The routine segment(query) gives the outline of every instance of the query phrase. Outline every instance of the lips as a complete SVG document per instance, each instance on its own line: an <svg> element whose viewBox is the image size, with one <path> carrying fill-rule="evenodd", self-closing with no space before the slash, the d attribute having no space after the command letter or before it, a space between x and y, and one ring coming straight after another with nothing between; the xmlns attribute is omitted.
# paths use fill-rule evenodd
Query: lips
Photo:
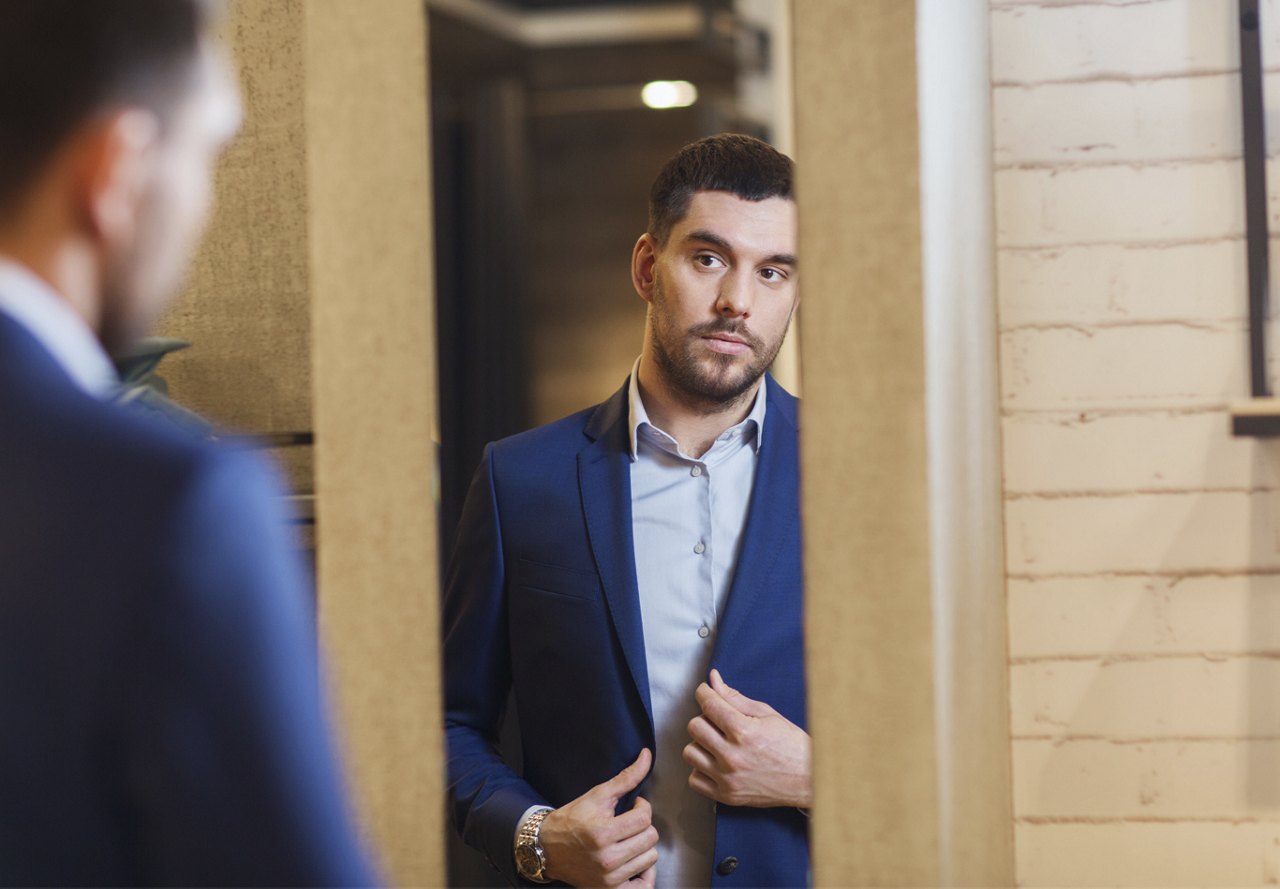
<svg viewBox="0 0 1280 889"><path fill-rule="evenodd" d="M722 334L703 336L703 341L714 351L724 354L736 355L750 351L752 347L745 341L733 336Z"/></svg>

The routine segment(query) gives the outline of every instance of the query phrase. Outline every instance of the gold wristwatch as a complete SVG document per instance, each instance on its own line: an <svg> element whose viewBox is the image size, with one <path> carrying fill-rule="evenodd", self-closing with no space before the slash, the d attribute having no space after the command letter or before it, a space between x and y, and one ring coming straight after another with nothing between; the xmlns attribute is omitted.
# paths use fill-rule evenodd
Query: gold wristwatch
<svg viewBox="0 0 1280 889"><path fill-rule="evenodd" d="M539 838L541 825L552 809L543 809L528 816L518 828L514 852L517 869L521 877L536 883L550 883L550 879L546 874L546 856Z"/></svg>

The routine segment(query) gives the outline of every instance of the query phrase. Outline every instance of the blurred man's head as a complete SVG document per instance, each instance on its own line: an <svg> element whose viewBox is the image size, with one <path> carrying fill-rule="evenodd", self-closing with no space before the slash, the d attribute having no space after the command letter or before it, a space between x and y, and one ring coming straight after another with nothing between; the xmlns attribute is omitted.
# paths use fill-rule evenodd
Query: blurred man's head
<svg viewBox="0 0 1280 889"><path fill-rule="evenodd" d="M0 11L0 175L0 248L48 279L94 329L108 350L118 350L145 331L178 286L208 210L213 166L219 150L239 127L239 104L226 64L208 45L206 35L215 3L210 0L1 0Z"/></svg>

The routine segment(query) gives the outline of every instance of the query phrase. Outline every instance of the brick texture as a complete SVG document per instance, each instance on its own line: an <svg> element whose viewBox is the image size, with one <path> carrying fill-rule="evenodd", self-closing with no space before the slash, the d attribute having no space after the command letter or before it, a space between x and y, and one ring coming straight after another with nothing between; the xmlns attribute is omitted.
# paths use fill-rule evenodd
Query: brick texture
<svg viewBox="0 0 1280 889"><path fill-rule="evenodd" d="M1280 443L1231 438L1227 406L1248 395L1244 209L1236 0L991 0L996 219L1013 768L1018 880L1023 887L1280 885ZM1270 112L1280 107L1280 0L1263 0L1263 38ZM1280 232L1280 166L1270 161L1272 232ZM1280 129L1271 121L1271 150L1280 158Z"/></svg>
<svg viewBox="0 0 1280 889"><path fill-rule="evenodd" d="M1015 832L1020 854L1018 867L1020 884L1028 886L1087 887L1253 887L1280 884L1280 822L1195 821L1174 819L1157 821L1103 821L1099 823L1022 823Z"/></svg>
<svg viewBox="0 0 1280 889"><path fill-rule="evenodd" d="M1001 335L1003 405L1010 410L1060 410L1200 407L1220 405L1244 393L1248 378L1245 324L1218 325L1170 322L1116 326L1080 326L1006 331Z"/></svg>
<svg viewBox="0 0 1280 889"><path fill-rule="evenodd" d="M1257 452L1251 441L1224 435L1230 420L1224 411L1212 409L1165 413L1140 410L1125 414L1086 410L1068 414L1056 411L1011 413L1003 423L1006 493L1011 497L1055 495L1104 494L1241 490L1277 484L1277 473Z"/></svg>
<svg viewBox="0 0 1280 889"><path fill-rule="evenodd" d="M1036 576L1009 580L1009 620L1012 627L1010 655L1016 665L1092 658L1173 656L1227 658L1247 651L1269 656L1280 652L1280 574L1239 574L1235 575L1169 576L1131 575L1046 578Z"/></svg>
<svg viewBox="0 0 1280 889"><path fill-rule="evenodd" d="M1244 232L1244 191L1241 161L1204 160L1135 167L1129 164L1048 169L1006 169L996 174L997 236L1001 248L1053 247L1086 244L1162 244L1240 237ZM1279 195L1273 195L1271 213L1274 223ZM1268 166L1272 182L1279 173L1274 163Z"/></svg>
<svg viewBox="0 0 1280 889"><path fill-rule="evenodd" d="M1045 324L1098 324L1176 319L1185 322L1214 322L1245 317L1246 275L1242 237L1179 245L1105 244L1076 247L1002 251L997 261L1002 323L1006 329ZM1276 253L1272 263L1280 263L1280 253Z"/></svg>
<svg viewBox="0 0 1280 889"><path fill-rule="evenodd" d="M992 9L993 79L997 85L1009 83L1038 84L1048 82L1099 79L1156 79L1237 70L1236 0L1136 0L1132 2L1030 0L1026 2L994 2ZM1264 57L1280 60L1280 29L1265 29ZM1280 9L1278 0L1262 0L1262 18L1274 22Z"/></svg>
<svg viewBox="0 0 1280 889"><path fill-rule="evenodd" d="M1070 741L1028 740L1019 745L1014 765L1014 774L1027 777L1018 783L1017 809L1028 819L1184 819L1192 821L1239 819L1244 812L1258 818L1280 816L1280 740L1204 740L1117 742L1097 740ZM1264 769L1264 776L1251 775L1251 764L1273 763L1278 767Z"/></svg>

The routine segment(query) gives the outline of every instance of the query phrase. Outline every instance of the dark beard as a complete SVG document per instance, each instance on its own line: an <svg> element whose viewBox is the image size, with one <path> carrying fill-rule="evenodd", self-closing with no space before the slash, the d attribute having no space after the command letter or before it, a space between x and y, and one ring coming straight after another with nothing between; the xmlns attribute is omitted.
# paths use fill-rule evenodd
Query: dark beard
<svg viewBox="0 0 1280 889"><path fill-rule="evenodd" d="M680 351L675 355L661 335L654 337L654 354L655 360L671 388L690 404L715 411L733 406L756 384L776 355L777 348L770 354L762 354L765 344L736 321L719 319L689 329L678 346ZM692 343L712 334L729 334L746 341L750 348L750 359L746 364L737 365L738 356L714 353L699 357L694 355Z"/></svg>
<svg viewBox="0 0 1280 889"><path fill-rule="evenodd" d="M655 277L653 299L650 305L654 359L674 395L690 407L706 414L720 413L735 407L757 383L776 357L784 340L789 321L775 343L767 344L747 327L742 320L719 317L684 331L676 330L671 324L661 280ZM702 337L716 334L728 334L744 341L750 348L745 363L735 364L743 357L712 352L696 355L695 346Z"/></svg>

